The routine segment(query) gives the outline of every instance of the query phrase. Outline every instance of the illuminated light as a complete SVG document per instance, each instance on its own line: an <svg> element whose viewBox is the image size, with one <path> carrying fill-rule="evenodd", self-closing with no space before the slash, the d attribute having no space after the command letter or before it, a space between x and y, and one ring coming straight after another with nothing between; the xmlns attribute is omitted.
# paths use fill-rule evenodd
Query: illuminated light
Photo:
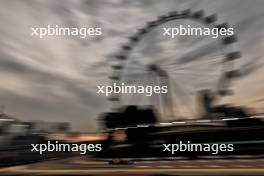
<svg viewBox="0 0 264 176"><path fill-rule="evenodd" d="M115 130L126 130L128 128L115 128Z"/></svg>
<svg viewBox="0 0 264 176"><path fill-rule="evenodd" d="M134 129L139 127L134 126L136 127L126 127L129 129Z"/></svg>
<svg viewBox="0 0 264 176"><path fill-rule="evenodd" d="M185 124L187 122L181 122L177 121L179 122L171 122L174 124Z"/></svg>
<svg viewBox="0 0 264 176"><path fill-rule="evenodd" d="M221 120L228 121L235 120L239 120L239 118L225 118Z"/></svg>
<svg viewBox="0 0 264 176"><path fill-rule="evenodd" d="M252 116L249 118L264 118L264 116Z"/></svg>
<svg viewBox="0 0 264 176"><path fill-rule="evenodd" d="M105 135L99 134L101 135L91 134L81 134L74 136L62 135L58 135L50 136L50 138L48 139L54 140L71 142L75 142L90 141L103 141L107 139L107 136Z"/></svg>
<svg viewBox="0 0 264 176"><path fill-rule="evenodd" d="M137 125L137 127L149 127L149 125Z"/></svg>
<svg viewBox="0 0 264 176"><path fill-rule="evenodd" d="M114 141L125 141L127 137L124 131L118 131L114 133L113 138Z"/></svg>
<svg viewBox="0 0 264 176"><path fill-rule="evenodd" d="M198 120L196 122L206 123L209 122L213 122L210 120Z"/></svg>
<svg viewBox="0 0 264 176"><path fill-rule="evenodd" d="M172 125L172 123L158 123L161 125Z"/></svg>
<svg viewBox="0 0 264 176"><path fill-rule="evenodd" d="M0 119L0 121L14 121L14 119Z"/></svg>

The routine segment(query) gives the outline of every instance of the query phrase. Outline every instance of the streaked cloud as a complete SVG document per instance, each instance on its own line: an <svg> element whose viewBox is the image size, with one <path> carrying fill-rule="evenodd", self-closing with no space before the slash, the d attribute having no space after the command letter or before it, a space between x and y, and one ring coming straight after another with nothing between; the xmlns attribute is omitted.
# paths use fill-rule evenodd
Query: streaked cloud
<svg viewBox="0 0 264 176"><path fill-rule="evenodd" d="M99 0L61 0L57 1L49 0L13 0L0 2L0 76L1 80L0 93L0 104L6 106L7 112L14 115L19 119L31 120L68 121L72 123L75 130L94 131L98 129L96 118L101 113L108 110L109 104L104 97L96 94L96 86L108 82L107 77L110 73L110 64L113 54L118 51L120 45L127 41L126 37L130 36L138 28L143 26L145 22L165 13L190 7L195 10L204 9L207 14L217 13L221 22L229 21L235 29L239 37L239 42L237 46L243 53L243 57L239 64L244 66L243 68L247 70L245 63L254 62L257 57L258 63L263 63L264 31L264 16L263 11L264 1L260 0L219 0L132 0L113 0L109 1ZM99 26L103 28L103 35L97 38L89 39L77 39L69 37L62 37L41 39L30 36L32 27L46 26L48 24L57 24L70 27L93 26ZM263 98L264 79L263 75L264 71L262 67L233 83L236 95L228 100L234 103L249 105L253 97ZM161 44L151 47L151 41L145 41L149 45L141 56L152 56L150 52L154 51L159 52L163 49ZM161 56L165 58L170 57L170 53ZM260 104L255 105L259 108Z"/></svg>

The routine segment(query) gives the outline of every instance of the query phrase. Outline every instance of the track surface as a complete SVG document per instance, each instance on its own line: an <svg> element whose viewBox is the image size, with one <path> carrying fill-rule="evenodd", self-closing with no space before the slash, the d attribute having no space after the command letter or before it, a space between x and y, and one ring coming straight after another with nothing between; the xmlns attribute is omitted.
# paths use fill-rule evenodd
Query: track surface
<svg viewBox="0 0 264 176"><path fill-rule="evenodd" d="M75 158L60 160L56 160L33 164L28 165L5 168L0 169L0 175L102 175L125 175L129 174L142 175L153 175L157 174L166 175L230 175L264 175L264 159L208 159L186 160L157 161L137 161L133 164L129 165L110 165L105 161L94 161L79 157L80 158Z"/></svg>

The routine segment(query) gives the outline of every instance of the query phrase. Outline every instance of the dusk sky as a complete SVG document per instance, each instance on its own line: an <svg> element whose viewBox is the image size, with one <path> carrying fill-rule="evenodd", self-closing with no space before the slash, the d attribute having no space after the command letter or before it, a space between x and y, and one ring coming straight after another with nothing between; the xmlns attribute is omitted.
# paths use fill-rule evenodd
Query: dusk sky
<svg viewBox="0 0 264 176"><path fill-rule="evenodd" d="M143 26L146 22L154 19L158 16L174 10L182 10L189 8L196 10L204 9L207 15L217 13L219 22L229 22L235 30L239 40L236 46L243 54L236 67L246 74L231 84L236 95L226 99L227 102L254 108L260 113L264 107L264 70L262 66L264 62L263 54L264 42L264 0L258 0L179 0L77 0L12 0L8 1L0 0L0 76L1 80L0 93L0 105L5 106L6 113L22 120L39 120L61 122L71 122L73 130L90 132L98 130L97 118L99 114L109 110L109 104L105 96L96 94L97 86L108 82L108 77L111 73L110 67L112 55L116 53L121 44L127 42L127 37L134 33L136 29ZM102 27L103 36L81 39L66 37L50 37L41 39L31 35L31 27L41 27L49 25L47 24L68 27Z"/></svg>

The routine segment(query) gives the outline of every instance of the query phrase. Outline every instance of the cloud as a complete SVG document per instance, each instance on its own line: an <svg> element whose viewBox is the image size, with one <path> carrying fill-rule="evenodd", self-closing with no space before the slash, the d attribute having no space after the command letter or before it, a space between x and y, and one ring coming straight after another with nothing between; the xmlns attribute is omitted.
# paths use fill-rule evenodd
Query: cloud
<svg viewBox="0 0 264 176"><path fill-rule="evenodd" d="M77 0L54 1L50 0L14 0L14 1L0 1L0 19L1 23L0 30L0 76L2 83L0 87L0 103L6 106L9 113L14 114L18 119L33 120L39 119L57 121L68 121L72 123L75 130L90 131L98 130L96 118L99 114L108 110L109 104L105 97L96 95L96 86L108 83L107 77L111 74L110 66L114 56L119 50L120 45L127 42L127 37L132 35L139 28L144 26L146 22L170 11L191 8L195 10L205 9L206 14L217 13L220 21L228 21L236 28L239 38L238 48L242 51L244 56L238 65L242 65L259 56L263 56L263 39L259 36L263 36L263 10L264 0L254 0L250 1L240 0L231 1L227 0L168 0L164 1L156 0L136 0L132 1L120 0L103 1ZM30 28L45 26L49 24L53 25L57 24L70 27L90 26L103 27L103 36L96 38L82 40L70 37L64 37L41 39L32 37ZM156 40L152 40L153 35L144 40L141 48L132 53L139 58L151 58L157 56L172 59L174 51L181 53L187 49L191 50L198 46L191 42L187 46L180 42L172 42L161 44ZM236 99L246 99L249 91L242 87L245 83L237 83L236 86L240 91ZM187 89L194 87L187 77L181 75L178 84ZM247 76L243 81L246 82L260 79L257 74L263 73L263 69L259 68L258 72L252 72L251 76ZM198 52L192 53L186 56L206 55L211 48L207 47ZM171 65L170 69L178 69ZM195 80L200 81L201 77Z"/></svg>

